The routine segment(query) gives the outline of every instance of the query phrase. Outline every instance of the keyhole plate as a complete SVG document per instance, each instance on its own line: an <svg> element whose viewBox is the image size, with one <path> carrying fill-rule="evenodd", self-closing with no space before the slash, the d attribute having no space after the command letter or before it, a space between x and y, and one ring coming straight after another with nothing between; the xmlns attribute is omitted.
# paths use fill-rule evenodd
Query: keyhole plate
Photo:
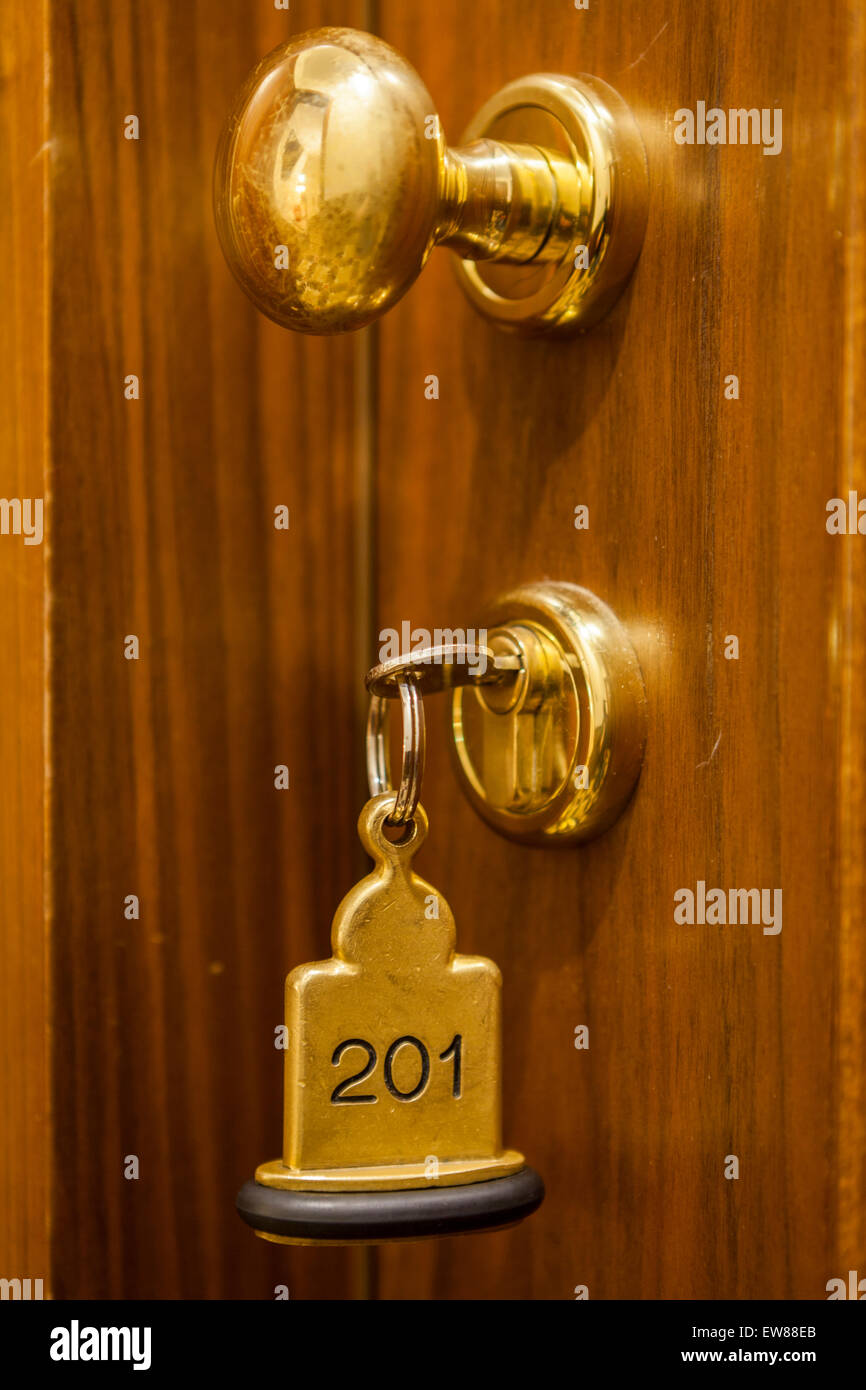
<svg viewBox="0 0 866 1390"><path fill-rule="evenodd" d="M490 644L520 650L525 670L508 699L493 687L459 687L452 693L451 722L459 779L475 809L494 829L511 838L538 845L568 845L594 837L612 824L630 799L641 770L646 736L646 698L641 670L628 633L612 611L589 591L573 584L546 582L524 586L499 598L485 615Z"/></svg>

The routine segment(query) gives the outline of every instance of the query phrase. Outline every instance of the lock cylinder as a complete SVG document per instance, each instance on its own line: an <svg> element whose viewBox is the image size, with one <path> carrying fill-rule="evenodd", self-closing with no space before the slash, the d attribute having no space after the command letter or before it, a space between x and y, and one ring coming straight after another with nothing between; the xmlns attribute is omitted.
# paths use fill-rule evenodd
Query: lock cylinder
<svg viewBox="0 0 866 1390"><path fill-rule="evenodd" d="M629 801L641 770L646 736L646 699L640 666L628 634L610 608L589 591L573 584L542 582L511 591L492 604L487 616L490 649L509 654L521 668L518 680L505 684L455 686L452 693L451 726L459 782L477 811L493 828L511 838L538 845L565 846L590 839L611 826Z"/></svg>

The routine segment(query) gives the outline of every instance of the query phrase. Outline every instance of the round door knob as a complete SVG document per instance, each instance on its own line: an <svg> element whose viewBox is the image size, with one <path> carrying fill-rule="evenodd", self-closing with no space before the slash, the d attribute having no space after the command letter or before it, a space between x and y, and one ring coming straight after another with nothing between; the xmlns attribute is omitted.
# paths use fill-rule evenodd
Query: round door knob
<svg viewBox="0 0 866 1390"><path fill-rule="evenodd" d="M231 269L257 307L277 322L303 332L326 334L361 328L387 311L410 288L436 243L456 250L458 275L475 306L501 326L527 332L565 332L587 327L609 308L628 278L639 253L646 218L647 180L643 147L636 123L621 98L599 79L540 74L511 83L484 105L457 148L447 148L431 98L417 73L391 46L365 32L328 28L303 35L277 48L257 65L240 92L221 139L215 167L215 215L220 241Z"/></svg>

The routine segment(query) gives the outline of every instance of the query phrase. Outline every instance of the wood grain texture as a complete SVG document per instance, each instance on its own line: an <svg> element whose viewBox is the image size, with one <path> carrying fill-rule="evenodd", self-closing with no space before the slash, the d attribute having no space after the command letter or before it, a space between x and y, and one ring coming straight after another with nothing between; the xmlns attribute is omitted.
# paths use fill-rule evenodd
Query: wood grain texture
<svg viewBox="0 0 866 1390"><path fill-rule="evenodd" d="M273 1297L275 1284L288 1283L293 1297L352 1295L351 1259L345 1250L289 1252L257 1240L234 1212L234 1194L258 1162L280 1153L282 1053L274 1049L285 973L295 962L326 954L332 908L357 874L356 687L351 661L355 567L355 343L301 340L260 317L231 278L216 241L211 210L211 167L219 131L248 68L294 28L355 17L355 6L306 5L303 15L232 0L209 6L55 0L50 31L53 218L50 615L51 669L51 928L53 951L55 1290L60 1297ZM140 141L123 139L124 118L134 112L140 119ZM290 506L290 531L274 530L274 507ZM276 765L290 767L290 791L274 789ZM140 1180L124 1180L124 1158L139 1156ZM127 634L140 639L140 660L123 659ZM140 400L123 398L129 373L140 376ZM140 921L123 917L128 894L140 897Z"/></svg>
<svg viewBox="0 0 866 1390"><path fill-rule="evenodd" d="M532 69L596 72L631 102L648 142L652 197L646 247L628 296L593 334L571 344L527 343L498 334L468 308L440 251L378 333L332 342L292 336L260 318L228 275L212 230L209 169L221 122L248 67L287 33L327 22L373 26L373 7L319 0L281 15L268 4L55 0L4 9L0 23L0 146L9 180L0 244L6 311L0 318L0 496L46 496L46 545L0 535L2 967L0 993L0 1276L43 1277L58 1297L268 1297L284 1282L295 1298L356 1296L365 1267L357 1252L277 1249L255 1240L232 1210L236 1187L280 1143L282 980L292 964L327 954L331 912L361 867L355 836L368 584L378 587L377 626L476 624L484 597L542 575L589 585L628 623L645 672L651 717L647 761L634 803L611 833L577 852L531 851L493 836L461 798L449 760L444 709L430 708L429 839L419 866L453 905L461 950L492 955L504 969L506 1135L546 1177L542 1211L511 1233L383 1248L365 1271L381 1298L569 1298L584 1283L592 1298L823 1298L827 1279L866 1267L864 844L866 840L866 541L825 534L826 500L866 486L858 406L864 391L864 23L855 6L596 4L382 0L376 28L420 69L452 139L497 86ZM696 102L784 108L784 152L676 147L672 113ZM702 878L711 886L783 888L784 930L675 926L672 894ZM364 460L375 443L379 506L369 514ZM378 376L378 439L362 402ZM292 508L289 534L272 529L276 504ZM590 531L573 530L575 504L590 506ZM127 114L140 116L141 140L121 138ZM277 763L289 764L291 791L273 789ZM127 374L140 375L141 400L123 400ZM723 378L739 375L740 400L724 400ZM123 1179L125 1155L140 1157L140 1180ZM579 1023L590 1026L590 1051L572 1047ZM727 633L740 640L738 663L722 656ZM423 396L428 373L440 376L440 400ZM122 656L129 633L142 644L137 663ZM729 1153L740 1157L739 1181L723 1178ZM130 893L141 898L140 920L123 917Z"/></svg>
<svg viewBox="0 0 866 1390"><path fill-rule="evenodd" d="M591 846L561 854L519 847L492 835L459 796L442 731L434 729L424 796L432 831L419 869L446 894L455 912L461 949L492 954L505 974L505 1140L524 1149L549 1186L542 1211L514 1232L382 1251L381 1297L568 1298L583 1284L592 1298L824 1298L827 1279L866 1265L863 1223L863 765L863 539L827 535L825 502L864 482L851 416L862 347L862 287L844 233L862 238L862 170L834 144L834 131L853 131L852 102L861 79L845 7L745 3L735 6L606 3L581 11L553 1L471 5L383 0L380 31L422 72L452 141L494 89L529 70L590 71L615 85L634 108L647 144L652 197L645 249L627 297L593 333L568 345L514 340L487 326L463 300L441 251L381 328L379 477L380 625L474 625L484 597L542 576L585 584L610 604L630 628L646 677L651 722L646 763L635 800L617 826ZM677 147L673 112L697 103L783 109L783 153L770 158L754 147ZM674 925L674 891L702 880L709 886L782 888L784 929ZM574 531L575 504L590 506L590 531ZM590 1051L574 1050L575 1025L589 1025ZM425 400L424 377L439 374L440 400ZM723 398L726 374L739 375L740 400ZM725 635L739 636L740 660L724 660ZM723 1177L728 1154L739 1156L740 1180Z"/></svg>
<svg viewBox="0 0 866 1390"><path fill-rule="evenodd" d="M864 853L866 838L866 703L862 697L866 678L866 558L861 547L849 544L838 571L839 605L843 635L839 659L840 701L839 799L841 919L838 1021L839 1084L836 1088L838 1185L837 1192L838 1258L841 1269L859 1268L866 1248L866 1026L863 983L866 978L866 934L863 929L866 888ZM866 383L866 180L863 176L862 152L866 136L866 19L859 5L847 5L848 36L845 58L846 125L843 152L846 194L843 212L845 289L842 395L842 456L843 495L849 488L866 497L866 446L860 418Z"/></svg>
<svg viewBox="0 0 866 1390"><path fill-rule="evenodd" d="M49 998L47 945L43 906L44 837L43 833L44 549L13 533L0 535L0 770L0 882L3 900L0 918L0 1278L42 1279L44 1292L49 1293L48 1205L44 1177L49 1168L48 1059ZM7 5L0 14L0 152L7 185L0 235L0 488L2 499L44 499L46 467L45 282L47 231L44 214L46 110L43 74L44 6L36 2L27 10Z"/></svg>

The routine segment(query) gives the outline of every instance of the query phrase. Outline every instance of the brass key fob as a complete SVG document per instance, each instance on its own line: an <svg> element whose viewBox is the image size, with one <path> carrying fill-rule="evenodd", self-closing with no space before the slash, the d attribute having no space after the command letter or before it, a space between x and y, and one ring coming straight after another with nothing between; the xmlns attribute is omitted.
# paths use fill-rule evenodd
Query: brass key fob
<svg viewBox="0 0 866 1390"><path fill-rule="evenodd" d="M384 826L396 803L391 791L369 800L358 819L361 841L375 863L372 871L350 890L336 911L332 929L333 957L294 968L287 980L284 1157L261 1165L237 1198L240 1213L264 1238L291 1243L341 1243L413 1238L510 1225L539 1206L544 1185L518 1152L501 1144L500 970L490 959L457 954L454 917L443 897L413 871L412 862L427 833L427 816L419 804L399 839L389 839Z"/></svg>

